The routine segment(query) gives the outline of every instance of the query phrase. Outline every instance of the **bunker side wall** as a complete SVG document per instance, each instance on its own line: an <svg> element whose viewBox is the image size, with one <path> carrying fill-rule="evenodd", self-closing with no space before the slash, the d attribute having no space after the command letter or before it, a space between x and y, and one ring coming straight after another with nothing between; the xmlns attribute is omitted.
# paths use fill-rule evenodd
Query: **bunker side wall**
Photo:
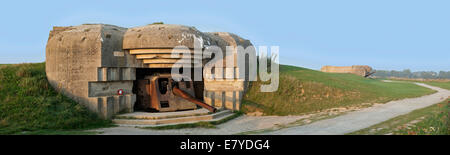
<svg viewBox="0 0 450 155"><path fill-rule="evenodd" d="M247 46L251 46L251 43L233 34L225 32L216 32L211 34L220 37L218 38L211 37L214 39L219 39L224 41L228 44L222 46L228 46L232 47L232 53L226 53L226 47L222 47L223 52L224 56L223 59L217 61L215 64L222 64L223 68L217 67L211 72L206 72L206 76L204 82L205 87L204 94L204 99L205 103L215 107L220 108L230 109L234 111L241 109L241 104L242 98L248 84L247 80L238 78L240 74L244 74L248 76L248 70L246 73L242 73L237 64L237 58L238 52L236 46L243 46L245 49Z"/></svg>
<svg viewBox="0 0 450 155"><path fill-rule="evenodd" d="M83 25L75 27L55 27L50 33L46 49L46 72L49 83L58 91L71 98L77 102L85 106L90 110L94 112L98 112L98 105L90 101L88 97L88 82L93 81L97 79L97 69L101 62L101 37L100 33L101 25Z"/></svg>
<svg viewBox="0 0 450 155"><path fill-rule="evenodd" d="M132 92L133 80L135 80L135 69L139 64L133 56L122 50L122 46L123 34L127 29L110 25L95 24L93 25L83 25L72 27L56 27L50 33L46 51L46 71L47 77L51 85L58 91L80 103L103 118L108 119L115 114L123 112L132 112L136 96ZM118 94L118 90L122 90L123 94Z"/></svg>
<svg viewBox="0 0 450 155"><path fill-rule="evenodd" d="M136 67L142 67L142 63L137 60L134 55L130 55L128 51L123 50L122 46L123 42L123 36L128 29L110 25L103 25L101 31L101 35L103 39L101 46L101 65L97 67L96 76L97 74L97 80L89 81L88 86L89 87L88 96L91 102L98 105L97 110L100 115L105 118L111 118L116 114L133 112L136 95L132 93L133 81L136 80Z"/></svg>

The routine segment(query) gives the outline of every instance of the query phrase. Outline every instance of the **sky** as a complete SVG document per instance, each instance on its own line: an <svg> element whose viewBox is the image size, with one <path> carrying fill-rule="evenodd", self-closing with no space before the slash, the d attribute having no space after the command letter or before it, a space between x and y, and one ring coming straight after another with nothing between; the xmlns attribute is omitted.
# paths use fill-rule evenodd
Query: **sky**
<svg viewBox="0 0 450 155"><path fill-rule="evenodd" d="M163 22L167 24L179 24L193 26L201 31L210 32L231 32L250 40L256 46L279 46L279 52L280 63L315 69L319 69L324 65L346 66L351 65L369 65L378 70L397 70L410 69L414 71L430 70L435 71L450 71L450 1L446 0L336 0L299 0L285 1L281 0L267 1L262 0L256 1L230 0L212 1L213 0L147 1L82 0L74 1L29 1L16 0L12 1L3 1L0 7L0 18L2 22L0 26L0 64L12 63L39 62L45 61L45 48L49 33L53 26L69 26L87 23L103 23L126 27L142 26L156 22Z"/></svg>

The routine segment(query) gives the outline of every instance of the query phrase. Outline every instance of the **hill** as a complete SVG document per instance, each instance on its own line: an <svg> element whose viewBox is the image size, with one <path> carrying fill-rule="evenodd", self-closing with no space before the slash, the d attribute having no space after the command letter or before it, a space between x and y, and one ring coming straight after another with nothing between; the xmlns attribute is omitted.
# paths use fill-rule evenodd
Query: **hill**
<svg viewBox="0 0 450 155"><path fill-rule="evenodd" d="M406 83L386 82L376 79L365 78L351 74L327 73L322 72L299 67L284 65L280 65L280 83L278 91L270 93L263 93L259 91L262 81L253 82L246 95L244 96L243 111L247 113L259 111L267 115L295 115L319 111L332 108L353 106L360 105L364 103L385 103L392 100L396 100L404 98L417 97L435 92L430 89L418 86L412 83Z"/></svg>
<svg viewBox="0 0 450 155"><path fill-rule="evenodd" d="M25 134L25 131L32 132L37 131L41 132L44 130L70 130L94 128L98 127L109 126L111 122L99 119L95 114L89 112L87 109L68 98L56 92L49 84L46 78L45 69L45 63L35 63L33 64L22 64L0 65L0 134Z"/></svg>

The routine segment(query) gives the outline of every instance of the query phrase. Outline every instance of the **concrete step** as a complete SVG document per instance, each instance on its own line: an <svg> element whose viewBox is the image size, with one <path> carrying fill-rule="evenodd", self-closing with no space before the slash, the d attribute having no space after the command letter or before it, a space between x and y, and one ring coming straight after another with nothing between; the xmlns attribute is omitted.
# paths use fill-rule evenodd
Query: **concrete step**
<svg viewBox="0 0 450 155"><path fill-rule="evenodd" d="M133 127L151 127L166 126L171 125L184 124L188 124L197 123L200 121L187 121L189 122L184 122L168 124L151 125L136 125ZM215 118L210 120L206 120L202 122L210 122L219 121L230 117L236 114L234 113L230 113L223 115L220 117ZM126 125L119 125L122 126L128 126Z"/></svg>
<svg viewBox="0 0 450 155"><path fill-rule="evenodd" d="M205 109L201 108L202 109L190 110L186 111L166 112L157 112L153 113L147 112L136 112L118 115L115 116L115 119L142 119L153 120L157 119L174 118L180 117L195 116L205 115L209 114L209 111Z"/></svg>
<svg viewBox="0 0 450 155"><path fill-rule="evenodd" d="M145 126L166 125L170 125L186 123L194 123L202 121L213 121L213 120L226 118L233 115L235 113L233 113L229 110L223 110L218 112L210 114L205 115L189 116L176 117L172 118L152 119L123 119L119 118L117 119L113 119L113 122L121 126Z"/></svg>

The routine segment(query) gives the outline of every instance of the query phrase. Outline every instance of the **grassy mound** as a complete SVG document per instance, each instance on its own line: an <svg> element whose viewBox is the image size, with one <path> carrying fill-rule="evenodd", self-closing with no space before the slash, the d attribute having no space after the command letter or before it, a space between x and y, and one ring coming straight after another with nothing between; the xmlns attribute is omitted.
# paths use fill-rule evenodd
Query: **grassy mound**
<svg viewBox="0 0 450 155"><path fill-rule="evenodd" d="M88 111L87 109L68 98L56 92L49 84L46 78L45 69L45 63L38 63L34 64L26 64L0 65L0 134L12 134L23 133L23 131L52 130L67 130L86 129L107 126L112 122L100 119L94 114Z"/></svg>
<svg viewBox="0 0 450 155"><path fill-rule="evenodd" d="M258 111L262 112L266 115L293 115L318 111L326 109L359 105L363 103L384 103L393 100L412 97L416 97L436 92L432 90L409 83L391 83L385 82L375 79L364 78L356 75L348 74L325 73L308 69L297 67L284 65L280 65L280 83L277 92L265 93L260 92L260 86L265 83L259 81L253 82L248 92L244 97L243 106L243 111L247 113Z"/></svg>

